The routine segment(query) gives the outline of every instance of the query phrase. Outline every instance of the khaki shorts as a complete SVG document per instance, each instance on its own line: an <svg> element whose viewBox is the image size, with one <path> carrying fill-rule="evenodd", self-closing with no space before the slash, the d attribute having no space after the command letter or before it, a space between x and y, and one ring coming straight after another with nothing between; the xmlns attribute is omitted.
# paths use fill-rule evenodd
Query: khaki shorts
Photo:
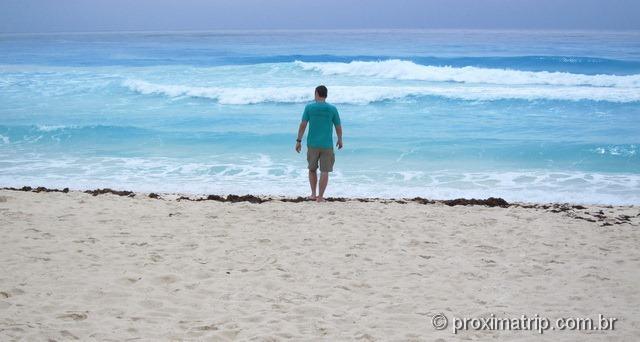
<svg viewBox="0 0 640 342"><path fill-rule="evenodd" d="M333 148L308 148L307 154L308 168L311 171L316 171L318 168L318 163L321 172L332 172L335 160L335 156Z"/></svg>

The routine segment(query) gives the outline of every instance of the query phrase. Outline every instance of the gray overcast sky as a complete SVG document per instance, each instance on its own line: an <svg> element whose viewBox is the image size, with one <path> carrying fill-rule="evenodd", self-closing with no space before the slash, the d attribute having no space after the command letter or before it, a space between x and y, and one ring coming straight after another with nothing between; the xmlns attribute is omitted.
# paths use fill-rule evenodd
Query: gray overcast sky
<svg viewBox="0 0 640 342"><path fill-rule="evenodd" d="M72 31L163 30L258 29L343 29L376 28L543 29L640 30L640 0L386 0L208 0L0 0L0 32L49 32Z"/></svg>

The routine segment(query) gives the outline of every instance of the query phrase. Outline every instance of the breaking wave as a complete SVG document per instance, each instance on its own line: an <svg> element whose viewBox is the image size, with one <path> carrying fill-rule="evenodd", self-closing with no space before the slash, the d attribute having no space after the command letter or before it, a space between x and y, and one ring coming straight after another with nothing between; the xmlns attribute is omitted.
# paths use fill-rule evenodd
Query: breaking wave
<svg viewBox="0 0 640 342"><path fill-rule="evenodd" d="M606 74L592 75L578 74L563 72L535 71L524 71L520 70L483 68L468 66L461 67L420 65L410 61L394 59L382 61L352 61L348 63L332 62L313 63L297 61L293 62L303 70L319 72L324 75L340 75L370 77L404 80L414 80L440 82L473 83L504 85L544 85L567 86L617 87L636 88L640 87L640 75L612 75Z"/></svg>
<svg viewBox="0 0 640 342"><path fill-rule="evenodd" d="M445 85L439 86L331 86L330 102L344 104L364 104L415 97L432 96L463 100L478 101L488 101L512 99L523 100L554 100L577 101L585 100L615 102L623 103L640 101L640 90L631 88L582 87L578 86L562 87L474 85L458 86ZM134 79L128 79L123 82L124 87L141 94L150 95L160 95L172 98L188 97L212 99L221 104L238 105L265 103L301 103L311 101L309 87L272 87L250 88L210 87L168 84L160 84Z"/></svg>

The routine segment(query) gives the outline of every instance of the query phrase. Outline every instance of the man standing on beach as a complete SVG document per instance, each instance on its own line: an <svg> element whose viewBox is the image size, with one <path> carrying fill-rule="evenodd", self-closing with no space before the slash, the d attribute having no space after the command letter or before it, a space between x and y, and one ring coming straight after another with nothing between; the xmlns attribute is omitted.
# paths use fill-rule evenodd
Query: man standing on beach
<svg viewBox="0 0 640 342"><path fill-rule="evenodd" d="M342 139L342 129L339 114L336 107L326 102L328 91L325 86L321 85L315 88L315 101L309 104L305 107L299 129L295 149L300 154L302 138L306 129L308 123L309 125L309 131L307 137L307 157L309 173L309 181L311 189L311 194L310 199L320 202L324 201L324 193L328 183L329 172L332 172L335 159L335 155L333 149L333 140L332 129L334 125L338 140L336 145L340 150L343 146ZM318 165L321 173L318 192L316 196L316 189L318 181L317 173Z"/></svg>

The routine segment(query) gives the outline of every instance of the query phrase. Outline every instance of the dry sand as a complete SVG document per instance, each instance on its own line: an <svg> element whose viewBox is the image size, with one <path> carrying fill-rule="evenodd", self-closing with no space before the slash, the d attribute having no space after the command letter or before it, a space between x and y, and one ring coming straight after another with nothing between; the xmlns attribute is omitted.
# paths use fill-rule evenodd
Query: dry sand
<svg viewBox="0 0 640 342"><path fill-rule="evenodd" d="M538 208L429 205L350 201L342 203L286 203L274 200L263 204L179 201L174 198L153 199L140 195L133 198L110 195L92 196L81 192L41 193L1 190L0 195L1 268L0 281L0 340L53 340L324 340L437 341L498 339L547 341L602 340L634 341L640 338L640 209L636 207L592 207L555 212ZM441 312L452 317L517 317L539 315L550 318L607 316L617 318L614 331L546 331L543 335L530 331L461 331L455 336L450 327L439 332L431 324L432 316ZM574 216L596 220L591 222Z"/></svg>

